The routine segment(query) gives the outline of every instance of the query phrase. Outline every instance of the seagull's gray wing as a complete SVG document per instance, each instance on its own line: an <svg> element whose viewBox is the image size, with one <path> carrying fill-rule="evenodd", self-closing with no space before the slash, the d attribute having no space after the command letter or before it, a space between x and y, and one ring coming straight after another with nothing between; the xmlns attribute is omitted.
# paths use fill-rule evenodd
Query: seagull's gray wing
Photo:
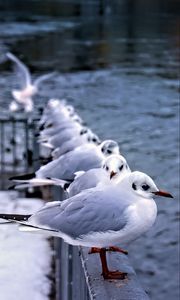
<svg viewBox="0 0 180 300"><path fill-rule="evenodd" d="M38 85L42 82L49 79L50 78L56 75L56 72L51 72L53 73L49 73L41 76L36 79L33 84L34 85L38 88Z"/></svg>
<svg viewBox="0 0 180 300"><path fill-rule="evenodd" d="M6 53L6 55L9 59L15 63L18 68L19 72L20 71L22 79L25 80L25 85L23 87L25 88L26 86L31 84L31 78L30 73L26 65L19 60L16 56L11 53L7 52L9 53Z"/></svg>
<svg viewBox="0 0 180 300"><path fill-rule="evenodd" d="M90 149L85 149L87 148L82 146L82 147L81 151L77 151L77 147L76 149L65 154L51 162L42 167L36 172L36 176L39 178L56 178L66 180L71 180L75 177L74 173L78 171L86 171L92 168L97 168L101 166L101 159L97 152L96 151L96 147L94 147Z"/></svg>
<svg viewBox="0 0 180 300"><path fill-rule="evenodd" d="M62 155L71 151L83 144L85 143L85 142L81 136L77 137L75 137L65 142L59 147L58 156Z"/></svg>
<svg viewBox="0 0 180 300"><path fill-rule="evenodd" d="M119 200L117 195L112 195L112 191L109 193L95 189L90 189L79 194L62 202L62 203L50 206L41 210L35 214L29 219L31 224L37 224L63 233L75 239L80 239L84 236L91 233L96 232L118 231L122 229L127 223L127 218L124 212L127 206L127 203L122 201L122 205Z"/></svg>
<svg viewBox="0 0 180 300"><path fill-rule="evenodd" d="M78 194L84 190L87 189L96 187L99 182L103 182L106 178L107 181L108 177L107 174L104 170L100 168L95 168L97 169L91 169L86 172L80 176L76 178L75 179L70 185L69 188L69 196L71 197Z"/></svg>
<svg viewBox="0 0 180 300"><path fill-rule="evenodd" d="M52 144L55 147L61 147L61 145L65 142L69 141L71 139L75 137L73 136L78 136L78 137L80 136L79 131L80 131L79 128L75 128L77 127L73 128L64 129L63 132L61 131L55 135L50 138L49 137L48 143L49 141L51 145Z"/></svg>

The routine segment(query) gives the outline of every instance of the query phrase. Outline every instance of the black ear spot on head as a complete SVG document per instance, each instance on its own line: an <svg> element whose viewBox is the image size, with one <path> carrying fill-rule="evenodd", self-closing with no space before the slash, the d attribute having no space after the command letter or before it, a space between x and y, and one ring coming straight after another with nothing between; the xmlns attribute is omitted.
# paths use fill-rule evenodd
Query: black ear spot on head
<svg viewBox="0 0 180 300"><path fill-rule="evenodd" d="M105 148L103 146L101 150L104 154L105 151Z"/></svg>
<svg viewBox="0 0 180 300"><path fill-rule="evenodd" d="M123 171L122 170L124 166L122 164L119 168L119 171Z"/></svg>
<svg viewBox="0 0 180 300"><path fill-rule="evenodd" d="M137 188L134 182L132 185L132 188L135 190L137 190Z"/></svg>
<svg viewBox="0 0 180 300"><path fill-rule="evenodd" d="M80 131L80 135L86 134L88 132L87 129L83 129Z"/></svg>

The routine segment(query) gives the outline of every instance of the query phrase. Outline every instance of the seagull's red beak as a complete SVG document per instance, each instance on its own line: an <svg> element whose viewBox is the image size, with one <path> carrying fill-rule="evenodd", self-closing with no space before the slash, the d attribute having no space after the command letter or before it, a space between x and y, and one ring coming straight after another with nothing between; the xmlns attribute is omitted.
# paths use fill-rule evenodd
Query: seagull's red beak
<svg viewBox="0 0 180 300"><path fill-rule="evenodd" d="M112 179L117 173L113 171L110 173L110 179Z"/></svg>
<svg viewBox="0 0 180 300"><path fill-rule="evenodd" d="M153 194L160 196L172 198L174 197L169 193L165 191L160 190L156 192L153 192Z"/></svg>

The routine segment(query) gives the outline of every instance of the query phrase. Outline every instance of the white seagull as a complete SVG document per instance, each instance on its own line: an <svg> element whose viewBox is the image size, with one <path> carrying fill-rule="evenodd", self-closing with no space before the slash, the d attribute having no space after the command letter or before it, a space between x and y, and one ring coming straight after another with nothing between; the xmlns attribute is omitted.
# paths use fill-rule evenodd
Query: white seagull
<svg viewBox="0 0 180 300"><path fill-rule="evenodd" d="M122 155L111 155L105 159L102 164L101 168L89 169L91 170L85 171L87 172L81 171L76 173L76 176L73 182L63 181L62 181L58 179L52 179L58 186L58 184L68 192L68 196L71 197L78 194L84 190L87 189L97 187L104 185L118 184L124 177L125 176L131 172L126 160Z"/></svg>
<svg viewBox="0 0 180 300"><path fill-rule="evenodd" d="M73 197L61 202L48 203L41 209L32 215L12 215L0 214L0 218L8 220L16 220L28 226L44 230L53 236L57 236L61 238L69 244L78 246L93 247L98 247L102 266L102 274L105 279L124 279L127 274L119 271L109 271L106 259L106 247L121 245L127 245L149 230L154 223L157 215L157 207L153 197L156 195L168 197L173 197L169 193L159 190L151 178L145 174L137 171L129 174L117 185L109 185L103 188L88 189Z"/></svg>
<svg viewBox="0 0 180 300"><path fill-rule="evenodd" d="M53 159L56 159L61 156L71 151L75 150L75 148L80 147L80 146L85 144L90 143L97 145L100 144L100 141L97 135L92 132L92 131L88 129L87 132L84 133L80 135L74 137L69 140L64 142L61 146L56 148L51 154L51 157L52 155ZM51 145L50 146L51 148Z"/></svg>
<svg viewBox="0 0 180 300"><path fill-rule="evenodd" d="M117 142L112 140L105 140L100 145L96 146L95 144L89 143L81 146L65 154L43 166L38 170L34 173L11 177L10 179L18 183L31 183L33 186L41 184L43 185L43 180L49 178L55 178L65 180L73 180L76 172L81 171L86 171L93 168L97 168L101 167L102 162L104 159L112 154L119 154L119 148Z"/></svg>
<svg viewBox="0 0 180 300"><path fill-rule="evenodd" d="M31 76L29 71L26 65L19 60L16 56L11 53L7 53L6 55L10 60L14 62L16 66L19 71L24 82L24 85L23 85L21 90L14 90L13 89L12 94L15 100L10 105L10 109L15 110L15 102L22 105L27 113L33 110L33 103L32 96L34 96L38 91L39 84L43 81L47 80L48 79L53 76L56 73L52 73L44 75L39 77L32 83Z"/></svg>
<svg viewBox="0 0 180 300"><path fill-rule="evenodd" d="M43 137L43 135L40 135L39 140L38 140L41 144L50 148L53 149L57 148L62 146L62 144L68 141L76 136L77 137L85 133L87 133L87 128L78 123L72 127L64 128L63 130L59 130L59 132L49 137Z"/></svg>

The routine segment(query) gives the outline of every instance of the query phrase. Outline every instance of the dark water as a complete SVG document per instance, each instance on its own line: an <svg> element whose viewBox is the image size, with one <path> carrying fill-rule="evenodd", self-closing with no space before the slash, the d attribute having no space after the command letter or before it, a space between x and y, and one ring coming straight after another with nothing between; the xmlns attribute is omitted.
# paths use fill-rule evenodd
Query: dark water
<svg viewBox="0 0 180 300"><path fill-rule="evenodd" d="M6 1L6 5L0 0L0 108L7 108L11 98L10 91L16 78L12 74L11 64L4 59L5 52L10 51L20 57L24 62L28 64L34 76L53 70L58 71L58 75L42 86L40 93L36 98L37 105L45 103L50 97L62 97L66 96L96 133L103 139L112 138L118 141L122 153L127 159L132 170L139 170L144 171L154 178L158 186L169 191L174 195L174 199L157 199L159 213L156 224L151 231L132 245L130 249L130 257L143 286L153 300L179 299L179 258L178 254L179 230L178 224L179 212L178 192L179 182L178 162L179 88L179 28L180 20L177 13L177 1L102 1L100 6L98 1L74 1L33 1Z"/></svg>

